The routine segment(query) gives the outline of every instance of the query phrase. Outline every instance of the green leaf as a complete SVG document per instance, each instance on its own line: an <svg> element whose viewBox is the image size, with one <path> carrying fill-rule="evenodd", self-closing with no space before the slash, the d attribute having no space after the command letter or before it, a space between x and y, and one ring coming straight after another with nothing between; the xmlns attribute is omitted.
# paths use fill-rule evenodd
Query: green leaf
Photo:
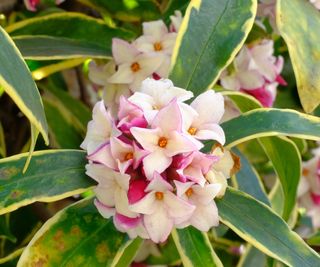
<svg viewBox="0 0 320 267"><path fill-rule="evenodd" d="M233 91L223 91L219 93L223 94L222 95L227 97L238 107L241 112L245 112L262 107L260 103L253 97L247 94L241 92Z"/></svg>
<svg viewBox="0 0 320 267"><path fill-rule="evenodd" d="M90 43L90 40L84 41L61 37L41 36L33 36L23 36L13 37L13 40L18 48L25 59L38 60L53 60L73 58L110 58L110 48L102 45L98 46L98 44L94 43Z"/></svg>
<svg viewBox="0 0 320 267"><path fill-rule="evenodd" d="M178 34L171 63L173 67L170 77L173 81L175 85L192 91L197 95L209 88L215 83L223 69L232 61L241 48L253 24L257 6L257 1L253 0L229 0L225 1L217 0L196 0L190 2Z"/></svg>
<svg viewBox="0 0 320 267"><path fill-rule="evenodd" d="M72 123L72 120L68 116L68 114L65 114L54 101L50 101L44 97L43 99L44 105L49 127L49 136L51 143L51 147L57 148L72 149L78 149L83 139L80 134L77 130Z"/></svg>
<svg viewBox="0 0 320 267"><path fill-rule="evenodd" d="M64 115L69 117L71 123L72 123L84 136L87 130L87 123L91 120L92 116L91 110L80 101L72 97L68 92L55 88L52 86L45 87L40 85L40 88L46 90L45 94L47 98L50 98L58 106L60 110L62 110Z"/></svg>
<svg viewBox="0 0 320 267"><path fill-rule="evenodd" d="M267 195L266 194L265 190L258 173L256 171L251 165L244 155L238 150L235 149L234 151L240 158L241 165L241 169L237 172L235 176L236 178L236 185L238 189L252 196L258 200L270 206L270 202Z"/></svg>
<svg viewBox="0 0 320 267"><path fill-rule="evenodd" d="M225 132L226 136L226 144L228 147L232 147L240 143L256 138L269 136L284 135L313 140L320 140L320 118L313 116L303 114L293 110L279 109L255 109L229 121L225 122L221 125ZM212 144L209 143L207 147L208 147Z"/></svg>
<svg viewBox="0 0 320 267"><path fill-rule="evenodd" d="M308 236L307 243L310 245L316 246L320 246L320 231L317 232L311 236L309 238Z"/></svg>
<svg viewBox="0 0 320 267"><path fill-rule="evenodd" d="M283 219L288 220L292 210L295 206L296 202L297 189L299 182L301 174L301 157L299 152L294 142L287 138L282 137L266 137L258 139L264 149L272 164L281 183L284 196Z"/></svg>
<svg viewBox="0 0 320 267"><path fill-rule="evenodd" d="M32 78L27 66L20 53L7 33L0 27L0 40L1 44L0 55L0 85L16 104L34 126L42 135L47 145L48 143L48 128L41 98L36 85Z"/></svg>
<svg viewBox="0 0 320 267"><path fill-rule="evenodd" d="M0 160L0 214L10 212L18 208L38 201L47 202L59 200L85 191L95 184L93 180L87 177L85 173L86 155L85 151L75 150L47 150L34 152L28 169L26 173L22 175L22 170L28 154L26 153L17 155Z"/></svg>
<svg viewBox="0 0 320 267"><path fill-rule="evenodd" d="M137 238L129 242L129 244L121 250L119 250L114 258L112 266L115 267L124 267L131 266L131 261L132 263L134 259L138 252L138 251L143 243L143 239L139 238Z"/></svg>
<svg viewBox="0 0 320 267"><path fill-rule="evenodd" d="M266 255L264 254L259 250L254 247L251 246L253 245L248 244L245 249L245 252L241 257L237 265L237 267L265 267L267 262Z"/></svg>
<svg viewBox="0 0 320 267"><path fill-rule="evenodd" d="M67 12L61 12L25 20L11 25L6 28L7 32L18 40L17 43L24 52L28 51L27 56L34 59L52 59L78 57L76 54L84 54L84 48L88 52L89 48L91 54L98 53L103 57L107 57L112 55L111 50L112 38L117 37L123 39L132 39L134 34L125 30L117 28L111 28L105 24L102 20L96 19L79 13ZM57 47L45 50L50 45L54 45ZM32 43L37 44L32 50Z"/></svg>
<svg viewBox="0 0 320 267"><path fill-rule="evenodd" d="M309 113L313 111L320 103L320 81L318 73L320 72L320 63L319 59L320 55L320 49L319 45L320 41L320 35L318 34L320 27L320 15L317 9L307 1L295 0L279 0L277 3L277 23L279 30L287 45L295 74L299 94L302 105L305 111Z"/></svg>
<svg viewBox="0 0 320 267"><path fill-rule="evenodd" d="M94 205L92 199L85 199L66 208L58 213L44 224L42 228L38 231L22 254L17 266L87 266L93 266L97 267L102 266L127 266L131 263L129 261L124 264L119 264L121 256L129 247L131 250L131 255L136 253L132 248L139 249L138 245L141 240L134 241L129 239L126 235L117 231L114 226L112 219L106 219L101 216ZM128 260L133 259L130 256Z"/></svg>
<svg viewBox="0 0 320 267"><path fill-rule="evenodd" d="M228 188L225 195L222 199L216 201L218 208L221 221L235 232L242 238L268 255L279 260L287 265L296 267L307 266L314 267L320 264L320 256L308 246L295 232L291 231L287 224L267 206L246 194L231 188Z"/></svg>
<svg viewBox="0 0 320 267"><path fill-rule="evenodd" d="M201 232L193 227L192 226L182 229L176 229L172 231L172 236L181 258L184 267L190 267L194 266L199 267L216 266L221 267L223 266L220 260L215 253L211 245L208 237L206 233Z"/></svg>

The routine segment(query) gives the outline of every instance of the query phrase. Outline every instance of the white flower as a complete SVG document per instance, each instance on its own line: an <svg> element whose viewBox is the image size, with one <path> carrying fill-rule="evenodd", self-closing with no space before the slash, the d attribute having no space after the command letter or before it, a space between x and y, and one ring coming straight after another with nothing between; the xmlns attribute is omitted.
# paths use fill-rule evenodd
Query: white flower
<svg viewBox="0 0 320 267"><path fill-rule="evenodd" d="M126 42L120 39L114 38L112 44L112 50L114 59L117 66L117 70L108 80L109 83L124 84L128 84L129 88L133 91L139 90L142 81L153 74L159 67L163 63L163 58L161 55L153 54L149 54L143 53L136 49L133 45Z"/></svg>
<svg viewBox="0 0 320 267"><path fill-rule="evenodd" d="M173 187L162 178L159 174L155 173L155 176L146 189L147 195L141 200L130 206L131 210L138 213L144 214L143 219L144 225L151 239L157 243L165 241L170 233L176 220L185 221L189 219L195 208L194 206L176 196L173 192Z"/></svg>

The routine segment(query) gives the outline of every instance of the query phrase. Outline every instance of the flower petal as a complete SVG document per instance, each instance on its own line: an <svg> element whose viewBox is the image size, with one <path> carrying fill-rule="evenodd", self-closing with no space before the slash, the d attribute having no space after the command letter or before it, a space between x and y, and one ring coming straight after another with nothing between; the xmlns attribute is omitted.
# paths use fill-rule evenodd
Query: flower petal
<svg viewBox="0 0 320 267"><path fill-rule="evenodd" d="M154 213L148 215L144 215L143 221L146 229L152 241L156 243L164 242L168 237L173 227L173 221L172 219L168 217L166 210L162 205L158 206Z"/></svg>
<svg viewBox="0 0 320 267"><path fill-rule="evenodd" d="M198 125L210 123L218 123L222 117L224 113L224 100L223 96L219 93L215 93L213 90L209 90L201 94L191 103L191 107L193 107L199 115L196 122L193 125L197 127Z"/></svg>
<svg viewBox="0 0 320 267"><path fill-rule="evenodd" d="M140 54L140 52L132 45L122 39L114 38L112 40L112 54L115 61L117 65L119 65L125 63L133 63L134 60L136 56Z"/></svg>
<svg viewBox="0 0 320 267"><path fill-rule="evenodd" d="M163 149L159 149L154 151L147 156L143 159L143 169L147 178L150 180L153 178L155 172L161 173L167 169L170 165L172 161L172 158L165 155Z"/></svg>

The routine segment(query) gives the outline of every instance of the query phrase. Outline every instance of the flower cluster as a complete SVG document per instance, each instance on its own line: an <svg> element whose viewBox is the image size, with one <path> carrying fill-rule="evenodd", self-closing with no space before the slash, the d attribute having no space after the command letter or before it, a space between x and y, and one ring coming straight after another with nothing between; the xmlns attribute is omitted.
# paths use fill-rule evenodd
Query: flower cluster
<svg viewBox="0 0 320 267"><path fill-rule="evenodd" d="M116 107L118 106L121 95L129 96L139 88L143 80L149 77L153 77L154 79L167 78L169 73L172 52L180 25L182 20L182 16L180 11L176 11L174 16L171 16L171 24L168 29L164 22L160 20L143 23L143 35L138 38L131 43L115 38L113 39L112 50L113 60L109 61L106 65L98 65L92 60L89 70L89 77L92 82L98 86L103 88L105 104L111 109L112 113L117 113Z"/></svg>
<svg viewBox="0 0 320 267"><path fill-rule="evenodd" d="M95 203L100 213L106 218L113 216L115 226L121 231L126 232L132 237L139 236L157 242L162 242L166 240L173 227L181 228L191 225L203 231L207 231L212 227L218 225L218 212L213 198L223 195L227 184L226 180L236 168L237 162L232 154L220 146L216 146L210 154L205 154L199 151L204 146L202 140L214 140L223 145L225 141L225 136L219 122L224 112L224 100L222 95L211 90L200 95L189 105L184 102L193 97L193 93L173 86L172 81L163 79L157 80L149 78L142 82L142 87L129 97L121 96L117 114L113 116L101 100L95 106L93 112L93 120L89 122L87 135L81 147L87 150L89 163L86 167L88 175L97 181L99 185L95 188L96 198Z"/></svg>
<svg viewBox="0 0 320 267"><path fill-rule="evenodd" d="M276 4L277 0L260 0L259 4L258 5L257 16L263 19L266 18L267 18L274 32L278 34L278 30L276 22ZM320 10L320 0L309 0L311 4L313 4L316 9Z"/></svg>
<svg viewBox="0 0 320 267"><path fill-rule="evenodd" d="M37 6L41 3L41 0L24 0L24 3L26 7L29 11L33 11L33 12L37 10ZM55 0L56 5L58 5L65 1L66 0Z"/></svg>
<svg viewBox="0 0 320 267"><path fill-rule="evenodd" d="M320 0L310 0L310 1L316 8L316 9L320 10Z"/></svg>
<svg viewBox="0 0 320 267"><path fill-rule="evenodd" d="M312 223L315 228L320 228L320 148L314 150L314 157L308 161L303 163L303 172L298 189L298 197L300 206L306 209L306 214L312 219Z"/></svg>
<svg viewBox="0 0 320 267"><path fill-rule="evenodd" d="M286 83L280 75L283 67L283 58L280 56L276 58L273 54L273 41L264 39L259 43L251 46L245 45L235 59L232 67L222 73L220 80L222 86L227 89L235 90L239 90L253 96L260 101L264 107L270 107L272 106L276 96L276 89L279 84L286 85Z"/></svg>

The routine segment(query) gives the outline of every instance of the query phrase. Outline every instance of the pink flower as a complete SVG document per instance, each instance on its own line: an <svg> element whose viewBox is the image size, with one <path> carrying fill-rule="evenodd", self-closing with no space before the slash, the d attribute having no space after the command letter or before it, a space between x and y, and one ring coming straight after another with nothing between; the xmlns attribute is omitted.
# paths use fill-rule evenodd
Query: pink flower
<svg viewBox="0 0 320 267"><path fill-rule="evenodd" d="M119 231L128 233L131 238L138 236L157 242L162 242L166 240L173 227L183 227L189 225L193 225L201 230L206 230L217 224L217 212L213 199L217 195L222 196L226 181L224 174L231 175L230 169L232 165L225 153L205 154L199 151L204 146L200 140L214 139L224 143L224 134L219 125L219 121L224 112L223 97L211 90L200 95L189 105L183 102L193 97L192 93L180 88L174 87L171 81L162 79L156 80L148 79L142 83L141 92L136 92L130 97L120 96L116 113L110 114L111 106L107 109L102 101L98 102L93 109L93 119L88 125L88 133L82 145L87 151L89 163L86 167L86 174L98 182L94 190L96 196L95 205L103 217L108 218L113 217L113 223ZM196 128L193 132L187 131L192 127ZM204 107L213 106L213 110Z"/></svg>
<svg viewBox="0 0 320 267"><path fill-rule="evenodd" d="M25 5L28 10L32 11L36 11L37 6L41 3L41 0L24 0ZM66 0L57 0L55 1L57 5L58 5L65 1Z"/></svg>
<svg viewBox="0 0 320 267"><path fill-rule="evenodd" d="M146 189L147 194L144 198L132 205L130 205L130 209L135 212L143 214L143 223L151 239L156 243L165 241L169 235L174 225L175 220L184 221L188 220L195 208L195 207L189 204L185 201L176 196L173 192L173 187L168 183L156 172L154 178L150 183Z"/></svg>
<svg viewBox="0 0 320 267"><path fill-rule="evenodd" d="M109 209L114 207L116 211L128 217L134 218L138 215L130 210L129 210L127 193L129 185L130 176L126 174L122 174L118 172L112 170L102 165L94 164L87 164L86 167L86 174L94 179L98 182L98 186L94 190L98 200L103 205L97 206L100 212L104 214L104 208Z"/></svg>
<svg viewBox="0 0 320 267"><path fill-rule="evenodd" d="M183 19L181 11L177 10L176 10L173 15L170 16L171 23L169 27L171 33L172 32L178 32L179 30Z"/></svg>
<svg viewBox="0 0 320 267"><path fill-rule="evenodd" d="M258 44L251 46L253 47L244 46L234 61L234 71L232 72L224 71L220 77L221 85L227 89L236 90L240 90L256 97L264 106L269 107L273 104L276 94L276 89L279 84L286 85L286 83L280 75L283 67L283 59L280 55L277 59L273 54L273 40L264 40Z"/></svg>
<svg viewBox="0 0 320 267"><path fill-rule="evenodd" d="M112 50L114 59L117 66L117 70L108 80L109 83L124 84L128 84L129 88L133 91L138 90L141 85L142 81L154 73L159 67L163 60L163 56L155 54L151 55L142 53L132 45L122 40L114 38L112 45Z"/></svg>
<svg viewBox="0 0 320 267"><path fill-rule="evenodd" d="M179 155L174 157L173 162L173 166L174 168L180 176L180 181L186 181L188 180L203 186L207 181L204 175L208 173L211 168L213 163L219 160L219 158L214 156L204 154L198 151L196 151L185 155Z"/></svg>
<svg viewBox="0 0 320 267"><path fill-rule="evenodd" d="M88 123L87 135L84 141L82 143L80 147L88 151L88 154L92 154L98 147L109 141L111 136L117 137L122 134L116 127L114 121L111 116L107 111L104 105L103 101L99 101L94 107L93 112L93 120Z"/></svg>
<svg viewBox="0 0 320 267"><path fill-rule="evenodd" d="M214 201L215 196L217 195L220 190L221 186L217 184L212 184L204 186L196 185L192 182L184 183L178 182L180 181L175 181L177 189L177 196L180 197L195 207L191 217L187 221L181 222L178 226L179 228L183 228L187 226L192 225L201 231L207 231L214 226L218 226L219 222L218 214L218 210Z"/></svg>
<svg viewBox="0 0 320 267"><path fill-rule="evenodd" d="M133 218L127 217L118 213L116 213L113 220L115 226L119 231L124 232L128 234L130 238L134 239L138 236L142 237L140 238L148 239L149 237L142 223L142 217L140 216Z"/></svg>
<svg viewBox="0 0 320 267"><path fill-rule="evenodd" d="M161 19L157 21L147 22L143 23L143 35L136 39L133 44L140 51L147 53L154 53L162 56L163 60L162 63L156 71L157 74L164 78L168 77L170 66L171 60L171 56L175 42L177 34L174 32L168 32L167 27Z"/></svg>
<svg viewBox="0 0 320 267"><path fill-rule="evenodd" d="M202 94L197 97L190 105L194 109L190 111L190 108L183 108L184 112L189 114L185 114L184 119L184 123L183 127L186 133L188 133L193 137L197 139L204 140L214 140L218 141L222 146L225 142L225 136L222 128L218 124L222 117L224 113L224 100L222 94L216 93L212 90L208 90ZM214 109L207 108L211 105L215 107Z"/></svg>
<svg viewBox="0 0 320 267"><path fill-rule="evenodd" d="M314 228L320 228L320 150L319 148L313 151L315 156L308 161L303 163L303 170L301 179L298 188L298 198L300 206L305 208L308 216L312 219L312 221Z"/></svg>
<svg viewBox="0 0 320 267"><path fill-rule="evenodd" d="M156 80L148 78L142 82L141 89L130 97L129 96L129 101L140 107L143 111L146 119L150 124L158 112L158 111L170 103L174 99L181 103L193 97L193 93L185 90L181 88L175 87L171 81L167 79Z"/></svg>
<svg viewBox="0 0 320 267"><path fill-rule="evenodd" d="M172 102L162 109L159 112L151 123L151 129L140 128L136 127L131 128L131 133L146 151L151 153L143 159L143 168L146 176L151 180L155 172L163 172L171 164L173 156L181 153L194 151L198 149L194 143L182 133L182 116L176 100L173 100Z"/></svg>
<svg viewBox="0 0 320 267"><path fill-rule="evenodd" d="M129 135L131 127L138 127L143 128L147 127L148 124L144 116L143 110L142 109L131 102L123 96L121 97L120 98L120 106L118 115L119 121L117 125L117 127L125 133Z"/></svg>

